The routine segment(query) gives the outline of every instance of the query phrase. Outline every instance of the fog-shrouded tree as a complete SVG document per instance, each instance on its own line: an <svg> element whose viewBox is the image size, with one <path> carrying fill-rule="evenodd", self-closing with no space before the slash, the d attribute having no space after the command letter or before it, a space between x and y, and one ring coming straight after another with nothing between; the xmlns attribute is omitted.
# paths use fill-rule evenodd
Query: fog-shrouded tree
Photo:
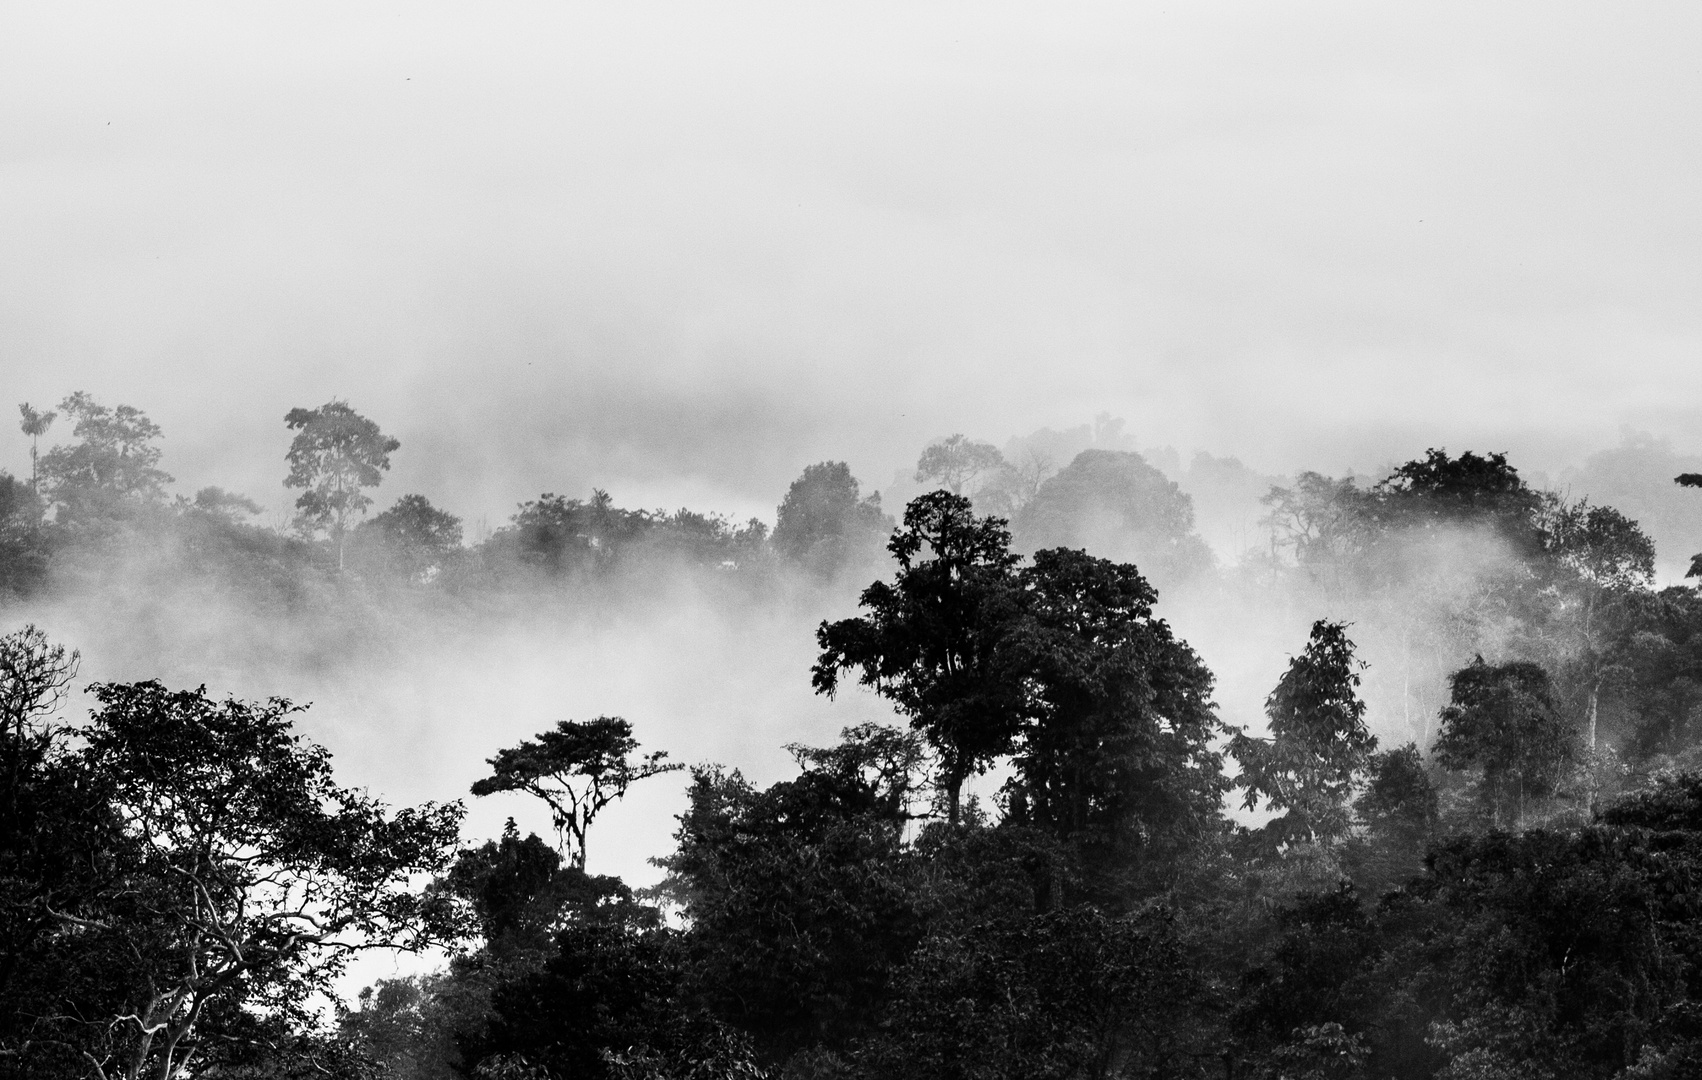
<svg viewBox="0 0 1702 1080"><path fill-rule="evenodd" d="M1405 880L1420 872L1426 847L1437 833L1440 822L1439 796L1415 742L1370 754L1365 766L1363 788L1353 804L1356 823L1363 828L1363 836L1357 841L1355 882L1374 896L1383 887Z"/></svg>
<svg viewBox="0 0 1702 1080"><path fill-rule="evenodd" d="M879 541L891 531L892 521L882 510L878 492L865 497L845 462L827 461L805 467L801 476L791 484L777 511L777 522L771 541L775 550L787 560L825 576L834 573L866 551L878 548Z"/></svg>
<svg viewBox="0 0 1702 1080"><path fill-rule="evenodd" d="M20 404L19 408L21 416L20 429L31 441L31 490L39 490L38 469L38 439L48 431L57 415L54 411L38 411L27 402Z"/></svg>
<svg viewBox="0 0 1702 1080"><path fill-rule="evenodd" d="M432 573L462 546L463 526L460 518L436 507L422 494L403 495L394 505L361 524L360 533L376 535L393 564L415 579Z"/></svg>
<svg viewBox="0 0 1702 1080"><path fill-rule="evenodd" d="M236 492L231 492L217 486L208 486L197 490L193 500L189 501L186 508L214 517L231 524L238 524L263 513L263 508L253 500Z"/></svg>
<svg viewBox="0 0 1702 1080"><path fill-rule="evenodd" d="M916 482L935 485L956 494L965 494L965 488L980 477L995 474L1007 466L1001 452L991 444L971 441L960 433L930 443L920 456L914 475Z"/></svg>
<svg viewBox="0 0 1702 1080"><path fill-rule="evenodd" d="M1446 768L1473 775L1479 804L1494 826L1521 828L1531 807L1553 797L1578 751L1576 736L1556 705L1550 675L1539 665L1524 660L1492 665L1479 658L1450 676L1450 704L1442 710L1440 732L1434 745L1436 760Z"/></svg>
<svg viewBox="0 0 1702 1080"><path fill-rule="evenodd" d="M383 434L376 423L356 412L347 402L333 400L315 409L293 408L285 416L286 427L296 432L286 456L290 470L284 482L287 487L304 489L296 501L298 527L308 534L328 533L337 553L339 570L343 567L344 541L352 521L366 511L372 501L363 489L377 486L390 466L389 455L401 447L399 441Z"/></svg>
<svg viewBox="0 0 1702 1080"><path fill-rule="evenodd" d="M984 512L1013 519L1033 500L1042 485L1058 469L1055 459L1045 451L1034 447L1024 447L1017 450L1014 458L1007 459L974 493L975 502Z"/></svg>
<svg viewBox="0 0 1702 1080"><path fill-rule="evenodd" d="M588 721L565 720L532 739L501 750L488 761L492 773L472 784L472 793L478 797L506 791L521 791L543 800L550 808L560 847L575 869L585 869L587 834L596 816L611 803L624 795L633 782L684 768L681 764L666 762L667 751L638 755L638 745L629 722L617 717L600 716Z"/></svg>
<svg viewBox="0 0 1702 1080"><path fill-rule="evenodd" d="M1195 532L1192 500L1179 486L1134 452L1091 449L1082 451L1070 464L1044 481L1011 523L1016 542L1021 551L1058 547L1084 549L1102 557L1135 562L1147 578L1163 587L1192 577L1213 565L1211 550Z"/></svg>
<svg viewBox="0 0 1702 1080"><path fill-rule="evenodd" d="M1009 750L1018 731L1025 698L1021 676L998 651L1018 610L1019 595L1013 570L1019 558L1009 551L1010 536L1002 520L977 516L967 498L938 490L911 501L888 546L899 567L893 582L873 582L860 596L861 617L821 623L816 636L821 651L812 671L816 692L833 696L846 672L855 671L859 682L893 703L939 754L940 785L952 823L958 822L963 781Z"/></svg>
<svg viewBox="0 0 1702 1080"><path fill-rule="evenodd" d="M1587 721L1584 750L1597 751L1600 703L1605 687L1623 682L1629 674L1627 655L1645 618L1646 598L1654 580L1655 544L1639 525L1612 507L1591 505L1587 499L1571 503L1548 495L1540 522L1552 573L1548 575L1549 593L1554 602L1552 625L1543 636L1561 681L1582 694Z"/></svg>
<svg viewBox="0 0 1702 1080"><path fill-rule="evenodd" d="M104 406L81 390L61 401L59 410L73 421L73 443L55 447L40 458L40 482L49 501L59 507L60 521L73 525L128 514L142 507L160 503L171 477L157 467L162 454L156 443L162 430L140 410L128 405Z"/></svg>
<svg viewBox="0 0 1702 1080"><path fill-rule="evenodd" d="M1335 840L1345 835L1352 823L1349 805L1355 780L1366 765L1378 742L1364 724L1366 706L1357 693L1364 664L1358 661L1344 624L1320 619L1313 624L1305 650L1293 659L1265 703L1271 739L1257 739L1240 732L1231 740L1230 751L1243 767L1236 784L1245 789L1244 808L1255 809L1260 799L1282 814L1264 826L1264 834L1276 846Z"/></svg>

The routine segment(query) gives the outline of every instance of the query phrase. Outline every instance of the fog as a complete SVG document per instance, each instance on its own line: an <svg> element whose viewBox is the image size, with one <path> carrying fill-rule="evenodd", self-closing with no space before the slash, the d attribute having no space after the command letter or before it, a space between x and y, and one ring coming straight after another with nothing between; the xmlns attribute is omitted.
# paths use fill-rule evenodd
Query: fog
<svg viewBox="0 0 1702 1080"><path fill-rule="evenodd" d="M53 400L73 385L146 408L173 440L170 467L189 490L211 482L278 503L283 410L346 396L406 445L393 482L492 524L536 491L608 487L629 503L764 513L802 462L841 457L873 486L911 462L915 445L954 430L989 439L1114 413L1147 445L1236 456L1261 473L1374 471L1429 445L1497 447L1555 478L1630 425L1698 452L1698 257L1695 8L1683 4L1201 5L863 5L841 11L768 3L579 5L120 5L8 7L0 63L0 371L18 399Z"/></svg>

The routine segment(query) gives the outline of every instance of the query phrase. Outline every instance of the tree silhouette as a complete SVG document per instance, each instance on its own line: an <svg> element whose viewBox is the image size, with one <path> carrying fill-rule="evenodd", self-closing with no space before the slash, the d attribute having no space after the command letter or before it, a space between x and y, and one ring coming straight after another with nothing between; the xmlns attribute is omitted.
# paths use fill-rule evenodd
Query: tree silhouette
<svg viewBox="0 0 1702 1080"><path fill-rule="evenodd" d="M961 788L966 778L1009 749L1018 730L1024 697L1020 674L1001 662L997 649L1017 613L1016 558L1009 550L1010 537L1002 519L977 517L966 497L940 490L914 499L906 509L904 524L887 545L900 567L893 583L877 581L864 590L860 602L867 615L820 625L817 638L821 651L812 672L815 691L833 696L843 671L858 669L860 682L894 703L940 754L941 784L953 824L958 818Z"/></svg>
<svg viewBox="0 0 1702 1080"><path fill-rule="evenodd" d="M1237 784L1246 789L1245 808L1253 809L1261 797L1284 814L1266 825L1266 834L1277 845L1333 840L1345 834L1352 821L1347 807L1356 775L1365 767L1378 742L1363 722L1366 706L1356 693L1364 663L1357 660L1342 623L1319 620L1313 624L1305 651L1294 658L1265 703L1272 739L1268 741L1237 734L1229 747L1243 768Z"/></svg>
<svg viewBox="0 0 1702 1080"><path fill-rule="evenodd" d="M553 728L487 759L493 773L471 785L473 795L482 796L505 791L522 791L542 799L550 808L560 847L577 869L585 869L587 832L597 813L624 794L633 782L683 768L680 764L666 762L667 752L659 751L634 758L638 745L627 720L605 716L586 721L561 721Z"/></svg>

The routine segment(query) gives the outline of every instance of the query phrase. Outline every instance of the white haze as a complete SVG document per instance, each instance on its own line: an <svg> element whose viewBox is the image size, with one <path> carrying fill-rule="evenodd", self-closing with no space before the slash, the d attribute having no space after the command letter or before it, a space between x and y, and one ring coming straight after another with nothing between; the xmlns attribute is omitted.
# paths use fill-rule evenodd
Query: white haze
<svg viewBox="0 0 1702 1080"><path fill-rule="evenodd" d="M493 524L537 491L609 488L625 503L763 513L803 463L836 457L879 486L928 438L958 430L983 438L1115 412L1146 444L1237 455L1261 473L1370 471L1434 445L1506 450L1556 476L1628 423L1699 450L1702 339L1698 113L1702 76L1690 53L1702 16L1694 4L1003 4L561 3L115 4L0 6L0 375L15 396L42 404L78 387L144 408L168 430L178 477L278 501L284 410L345 396L404 440L394 483Z"/></svg>

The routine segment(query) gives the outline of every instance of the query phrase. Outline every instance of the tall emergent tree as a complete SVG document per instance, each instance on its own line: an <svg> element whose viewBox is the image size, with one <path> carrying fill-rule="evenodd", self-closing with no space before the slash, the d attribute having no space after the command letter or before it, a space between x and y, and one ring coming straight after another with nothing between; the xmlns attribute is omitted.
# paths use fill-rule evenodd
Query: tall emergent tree
<svg viewBox="0 0 1702 1080"><path fill-rule="evenodd" d="M47 432L57 415L54 411L39 412L26 402L19 405L21 417L20 427L23 433L31 439L31 458L32 466L31 485L32 491L38 490L38 445L39 437Z"/></svg>
<svg viewBox="0 0 1702 1080"><path fill-rule="evenodd" d="M940 788L945 795L951 822L958 821L962 785L967 777L1009 751L1020 727L1026 693L1020 673L1004 661L998 649L1018 612L1020 599L1014 568L1019 558L1009 551L1010 535L1002 519L977 517L968 498L940 490L911 500L902 525L887 545L900 567L893 583L873 582L859 598L865 616L819 625L817 638L821 651L812 672L815 691L833 696L843 671L857 669L860 682L895 704L940 756Z"/></svg>
<svg viewBox="0 0 1702 1080"><path fill-rule="evenodd" d="M597 813L624 794L633 782L684 768L680 764L666 762L666 750L635 757L638 746L629 723L621 718L604 716L588 721L561 721L553 728L487 759L493 773L471 785L472 794L482 796L505 791L522 791L542 799L550 808L560 847L576 869L585 869L587 832Z"/></svg>
<svg viewBox="0 0 1702 1080"><path fill-rule="evenodd" d="M296 501L298 526L308 533L328 532L336 549L339 569L343 567L344 540L352 518L363 513L372 501L361 489L376 486L382 481L382 472L389 469L389 455L400 447L399 441L383 434L374 422L362 416L345 402L333 400L316 409L294 408L285 415L286 427L297 432L286 456L291 468L284 485L304 489Z"/></svg>
<svg viewBox="0 0 1702 1080"><path fill-rule="evenodd" d="M1263 741L1238 732L1229 748L1243 768L1236 784L1246 789L1245 807L1253 810L1261 797L1284 814L1265 825L1265 835L1277 846L1337 839L1346 833L1352 821L1349 805L1355 778L1366 766L1378 742L1363 722L1366 706L1356 693L1364 663L1357 660L1343 623L1319 620L1313 624L1305 651L1294 658L1265 703L1272 739Z"/></svg>

